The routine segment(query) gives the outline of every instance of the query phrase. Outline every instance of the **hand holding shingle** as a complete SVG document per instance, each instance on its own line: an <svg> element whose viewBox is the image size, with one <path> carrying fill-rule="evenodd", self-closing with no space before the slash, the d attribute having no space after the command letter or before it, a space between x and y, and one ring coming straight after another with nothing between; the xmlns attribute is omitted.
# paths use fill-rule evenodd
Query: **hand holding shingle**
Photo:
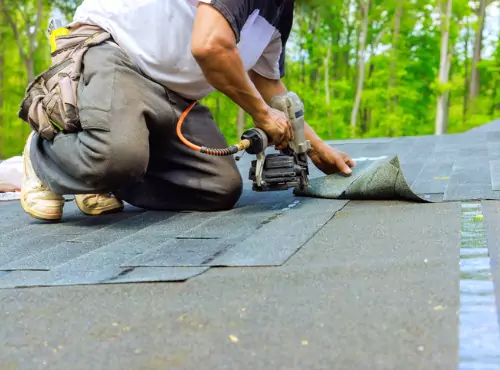
<svg viewBox="0 0 500 370"><path fill-rule="evenodd" d="M325 144L315 147L313 152L311 152L310 157L315 166L327 175L335 173L341 172L347 175L352 173L351 167L354 167L356 164L349 155L330 146Z"/></svg>

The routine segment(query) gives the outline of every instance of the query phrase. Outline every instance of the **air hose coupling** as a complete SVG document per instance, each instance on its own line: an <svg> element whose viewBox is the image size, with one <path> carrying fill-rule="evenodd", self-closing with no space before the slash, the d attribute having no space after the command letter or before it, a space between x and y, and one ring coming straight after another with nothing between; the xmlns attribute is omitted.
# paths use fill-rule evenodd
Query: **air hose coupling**
<svg viewBox="0 0 500 370"><path fill-rule="evenodd" d="M240 151L247 149L250 145L251 144L249 140L246 140L242 139L238 144L232 145L227 148L219 149L212 148L208 148L203 146L200 149L200 153L207 154L213 156L230 156L236 154Z"/></svg>
<svg viewBox="0 0 500 370"><path fill-rule="evenodd" d="M258 128L253 128L244 132L241 137L242 141L249 141L249 147L245 148L247 153L256 155L265 151L268 146L268 138L265 132Z"/></svg>
<svg viewBox="0 0 500 370"><path fill-rule="evenodd" d="M204 154L215 156L230 156L238 153L243 150L250 154L256 154L264 152L268 145L268 140L267 136L263 130L256 128L252 128L243 133L240 141L236 144L232 145L227 148L220 149L210 148L204 146L200 147L200 152Z"/></svg>

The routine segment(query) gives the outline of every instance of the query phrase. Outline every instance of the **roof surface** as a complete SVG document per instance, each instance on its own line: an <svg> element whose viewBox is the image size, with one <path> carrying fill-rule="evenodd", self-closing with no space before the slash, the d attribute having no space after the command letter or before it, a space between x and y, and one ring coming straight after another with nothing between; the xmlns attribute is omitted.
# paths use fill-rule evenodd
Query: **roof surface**
<svg viewBox="0 0 500 370"><path fill-rule="evenodd" d="M27 218L17 202L0 203L0 287L49 285L53 288L9 289L0 291L3 348L0 352L0 363L15 368L80 368L277 369L370 368L450 369L472 364L500 366L498 312L494 298L494 290L500 302L500 271L498 267L500 231L500 208L499 197L500 120L464 134L435 137L414 137L331 142L357 159L398 156L407 182L416 194L429 195L437 203L299 198L288 192L258 194L247 189L239 205L230 212L208 214L192 213L146 212L130 207L122 214L91 218L80 215L69 201L62 224L48 225ZM250 157L246 156L241 166L245 178ZM163 284L143 284L149 281L171 281ZM487 343L478 343L477 338L485 338Z"/></svg>

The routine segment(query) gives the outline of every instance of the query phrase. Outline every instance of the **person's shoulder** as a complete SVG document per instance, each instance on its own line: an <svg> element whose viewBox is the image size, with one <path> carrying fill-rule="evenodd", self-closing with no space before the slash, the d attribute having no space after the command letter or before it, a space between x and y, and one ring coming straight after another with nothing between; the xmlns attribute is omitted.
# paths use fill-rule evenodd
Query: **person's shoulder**
<svg viewBox="0 0 500 370"><path fill-rule="evenodd" d="M288 23L293 19L294 11L294 0L248 0L248 6L253 10L258 10L260 15L265 18L268 22L274 26L277 26L284 23Z"/></svg>

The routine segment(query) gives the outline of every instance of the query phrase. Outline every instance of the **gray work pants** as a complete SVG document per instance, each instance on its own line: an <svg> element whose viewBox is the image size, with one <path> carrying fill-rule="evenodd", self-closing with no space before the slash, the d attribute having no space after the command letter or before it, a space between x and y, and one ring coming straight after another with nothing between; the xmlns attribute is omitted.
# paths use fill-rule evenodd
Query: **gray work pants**
<svg viewBox="0 0 500 370"><path fill-rule="evenodd" d="M161 210L211 211L231 209L242 194L242 178L232 157L213 157L196 152L181 143L176 134L177 121L190 102L145 77L121 50L112 45L103 44L89 49L84 59L84 69L79 89L79 101L80 117L83 131L69 134L59 133L53 141L42 140L36 135L31 146L31 158L35 172L52 191L61 194L78 194L112 192L128 203L142 208ZM189 140L199 145L217 148L227 147L227 143L219 130L207 108L197 103L183 125L183 134Z"/></svg>

